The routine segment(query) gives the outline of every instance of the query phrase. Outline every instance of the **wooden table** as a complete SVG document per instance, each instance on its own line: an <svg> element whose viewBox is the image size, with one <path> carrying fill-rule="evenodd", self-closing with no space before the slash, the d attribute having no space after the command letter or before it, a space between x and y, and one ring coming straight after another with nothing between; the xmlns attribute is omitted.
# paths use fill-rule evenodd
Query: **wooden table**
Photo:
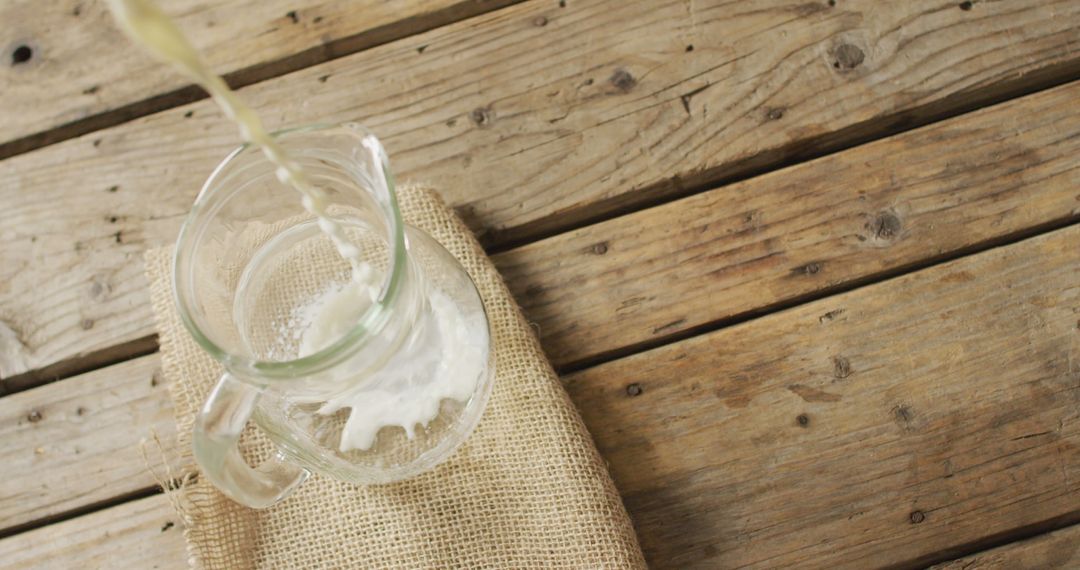
<svg viewBox="0 0 1080 570"><path fill-rule="evenodd" d="M385 140L401 179L433 179L485 243L541 337L612 470L651 564L658 568L809 567L892 568L1027 568L1080 567L1080 180L1080 0L716 0L440 0L325 2L175 0L167 9L273 126L356 119ZM142 270L141 251L172 242L201 182L238 137L209 100L121 38L99 1L10 0L0 5L0 158L0 568L185 568L187 559L179 522L145 466L141 442L156 433L169 457L175 434ZM172 478L193 469L173 461Z"/></svg>

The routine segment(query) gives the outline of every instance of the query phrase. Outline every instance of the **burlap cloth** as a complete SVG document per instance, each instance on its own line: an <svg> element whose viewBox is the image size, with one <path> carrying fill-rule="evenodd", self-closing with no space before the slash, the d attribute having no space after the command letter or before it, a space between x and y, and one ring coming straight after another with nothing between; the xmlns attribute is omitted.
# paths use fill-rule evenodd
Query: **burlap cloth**
<svg viewBox="0 0 1080 570"><path fill-rule="evenodd" d="M392 485L357 486L316 474L284 502L265 510L250 510L230 501L202 477L190 478L170 496L184 521L191 565L204 569L465 568L645 568L645 564L628 515L587 430L495 268L468 229L431 189L415 186L398 189L404 220L428 232L457 258L475 281L490 318L497 373L491 399L475 432L451 458L430 473ZM182 325L173 303L170 281L171 247L148 251L145 261L160 337L164 373L175 408L183 464L191 465L191 432L195 414L220 373L220 366L196 345ZM251 428L241 446L253 462L268 454L270 442Z"/></svg>

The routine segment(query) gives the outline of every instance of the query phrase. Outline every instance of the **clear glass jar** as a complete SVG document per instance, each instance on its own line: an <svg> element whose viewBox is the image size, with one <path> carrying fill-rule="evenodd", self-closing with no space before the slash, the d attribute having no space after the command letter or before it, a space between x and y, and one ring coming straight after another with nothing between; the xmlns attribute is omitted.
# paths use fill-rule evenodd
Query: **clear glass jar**
<svg viewBox="0 0 1080 570"><path fill-rule="evenodd" d="M362 270L354 271L304 207L297 191L278 182L272 166L257 149L245 145L228 155L207 180L181 231L174 259L174 289L181 318L195 340L226 369L197 418L193 442L196 459L206 476L232 499L255 508L275 504L314 471L359 484L397 481L430 469L449 456L464 440L479 420L494 381L488 323L477 289L458 262L427 234L402 222L385 153L375 137L356 124L307 126L274 134L277 140L328 198L328 215L344 228L350 242L361 251ZM257 468L248 467L236 446L241 432L251 418L276 445L279 451Z"/></svg>

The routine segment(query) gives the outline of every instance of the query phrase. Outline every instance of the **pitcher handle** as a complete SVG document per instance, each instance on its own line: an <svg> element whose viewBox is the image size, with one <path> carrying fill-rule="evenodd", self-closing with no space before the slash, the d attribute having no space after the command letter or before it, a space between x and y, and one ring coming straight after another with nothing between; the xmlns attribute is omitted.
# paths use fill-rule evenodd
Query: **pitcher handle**
<svg viewBox="0 0 1080 570"><path fill-rule="evenodd" d="M237 444L243 429L250 417L262 390L239 380L225 372L207 399L195 421L193 444L195 458L205 475L219 489L236 502L254 508L269 507L284 498L308 477L308 471L292 463L279 451L256 468L250 467L241 455Z"/></svg>

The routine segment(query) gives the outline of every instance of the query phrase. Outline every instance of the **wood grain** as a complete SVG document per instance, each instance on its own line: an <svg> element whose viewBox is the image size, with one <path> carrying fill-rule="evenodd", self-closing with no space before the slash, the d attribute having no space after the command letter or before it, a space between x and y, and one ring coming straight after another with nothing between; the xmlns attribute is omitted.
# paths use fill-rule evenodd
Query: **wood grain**
<svg viewBox="0 0 1080 570"><path fill-rule="evenodd" d="M530 318L539 324L545 346L558 366L574 365L690 331L700 326L827 290L1030 228L1076 216L1080 205L1076 198L1080 113L1071 102L1080 97L1080 85L1070 84L626 217L617 218L498 255L495 259ZM0 388L15 389L145 351L153 344L153 329L139 251L167 239L147 236L154 224L176 223L185 206L174 212L160 202L132 203L107 187L101 196L80 197L61 188L40 191L71 206L57 219L49 198L19 197L27 202L12 218L24 221L4 229L0 250L9 263L0 266L0 354ZM112 203L102 228L73 220L104 201ZM146 208L153 222L140 221Z"/></svg>
<svg viewBox="0 0 1080 570"><path fill-rule="evenodd" d="M658 568L777 567L865 568L914 567L970 552L990 536L999 540L1013 532L1080 521L1080 247L1080 226L1075 226L907 275L583 371L566 378L567 387L616 479L651 564Z"/></svg>
<svg viewBox="0 0 1080 570"><path fill-rule="evenodd" d="M930 570L1048 570L1076 568L1080 567L1080 525L1067 528L996 548L949 562L933 566Z"/></svg>
<svg viewBox="0 0 1080 570"><path fill-rule="evenodd" d="M1080 220L1080 159L1080 84L1071 84L752 179L546 239L496 256L498 267L531 321L537 322L544 346L557 365L575 367L601 357L608 358L679 337L706 326L747 316L885 275L1049 224Z"/></svg>
<svg viewBox="0 0 1080 570"><path fill-rule="evenodd" d="M204 97L183 78L130 43L115 24L104 2L81 0L9 0L0 4L0 48L4 49L0 77L4 87L0 109L0 158ZM217 71L225 75L233 85L245 85L508 5L514 0L469 0L345 1L297 2L290 0L233 0L227 3L175 0L163 5Z"/></svg>
<svg viewBox="0 0 1080 570"><path fill-rule="evenodd" d="M163 495L155 495L0 540L0 569L10 570L32 568L67 569L133 569L184 570L188 569L182 522Z"/></svg>
<svg viewBox="0 0 1080 570"><path fill-rule="evenodd" d="M1080 108L1068 103L1080 99L1080 83L1054 89L713 191L612 220L496 255L494 259L539 332L552 361L563 366L669 339L705 324L753 313L918 262L965 249L1080 214ZM0 511L1 528L38 520L105 498L146 489L153 483L138 461L108 466L119 471L101 479L67 474L80 465L78 456L50 454L50 472L70 483L61 486L40 477L34 463L15 463L7 478L11 492L26 498ZM109 385L111 397L142 411L160 409L159 418L171 417L166 399L145 381L146 371L157 367L156 355L97 372L0 400L0 419L16 426L34 401L44 405L66 398L87 409L101 409L95 388L76 388L92 379L94 385ZM83 429L118 449L135 450L146 429L130 430L125 420L93 415L83 423L61 424L71 432L40 431L55 426L49 413L44 423L15 429L8 453L21 458L32 448L19 434L44 434L44 440L64 441L82 439ZM165 436L173 434L167 420L154 426ZM80 469L87 473L102 468L91 461ZM816 273L804 270L816 263Z"/></svg>
<svg viewBox="0 0 1080 570"><path fill-rule="evenodd" d="M1074 226L593 368L567 377L567 387L613 471L654 567L913 567L977 550L987 536L999 541L1015 532L1080 519L1080 340L1080 251L1080 227ZM111 529L126 524L126 504L66 522L62 533L95 533L102 543L122 553L128 540ZM152 407L169 408L167 396L136 382L125 383ZM134 442L132 430L109 429L98 436ZM161 548L161 563L180 561L180 546ZM162 524L149 517L142 532L149 534ZM172 512L161 502L158 519ZM122 488L102 478L96 485ZM52 556L43 542L37 554Z"/></svg>
<svg viewBox="0 0 1080 570"><path fill-rule="evenodd" d="M0 399L0 464L4 465L4 480L0 490L0 530L8 530L155 487L156 480L147 465L150 461L158 470L157 478L166 476L161 457L175 458L175 423L165 388L159 381L160 360L158 355L151 355ZM154 433L160 434L161 447L154 443ZM178 472L183 466L172 464Z"/></svg>

